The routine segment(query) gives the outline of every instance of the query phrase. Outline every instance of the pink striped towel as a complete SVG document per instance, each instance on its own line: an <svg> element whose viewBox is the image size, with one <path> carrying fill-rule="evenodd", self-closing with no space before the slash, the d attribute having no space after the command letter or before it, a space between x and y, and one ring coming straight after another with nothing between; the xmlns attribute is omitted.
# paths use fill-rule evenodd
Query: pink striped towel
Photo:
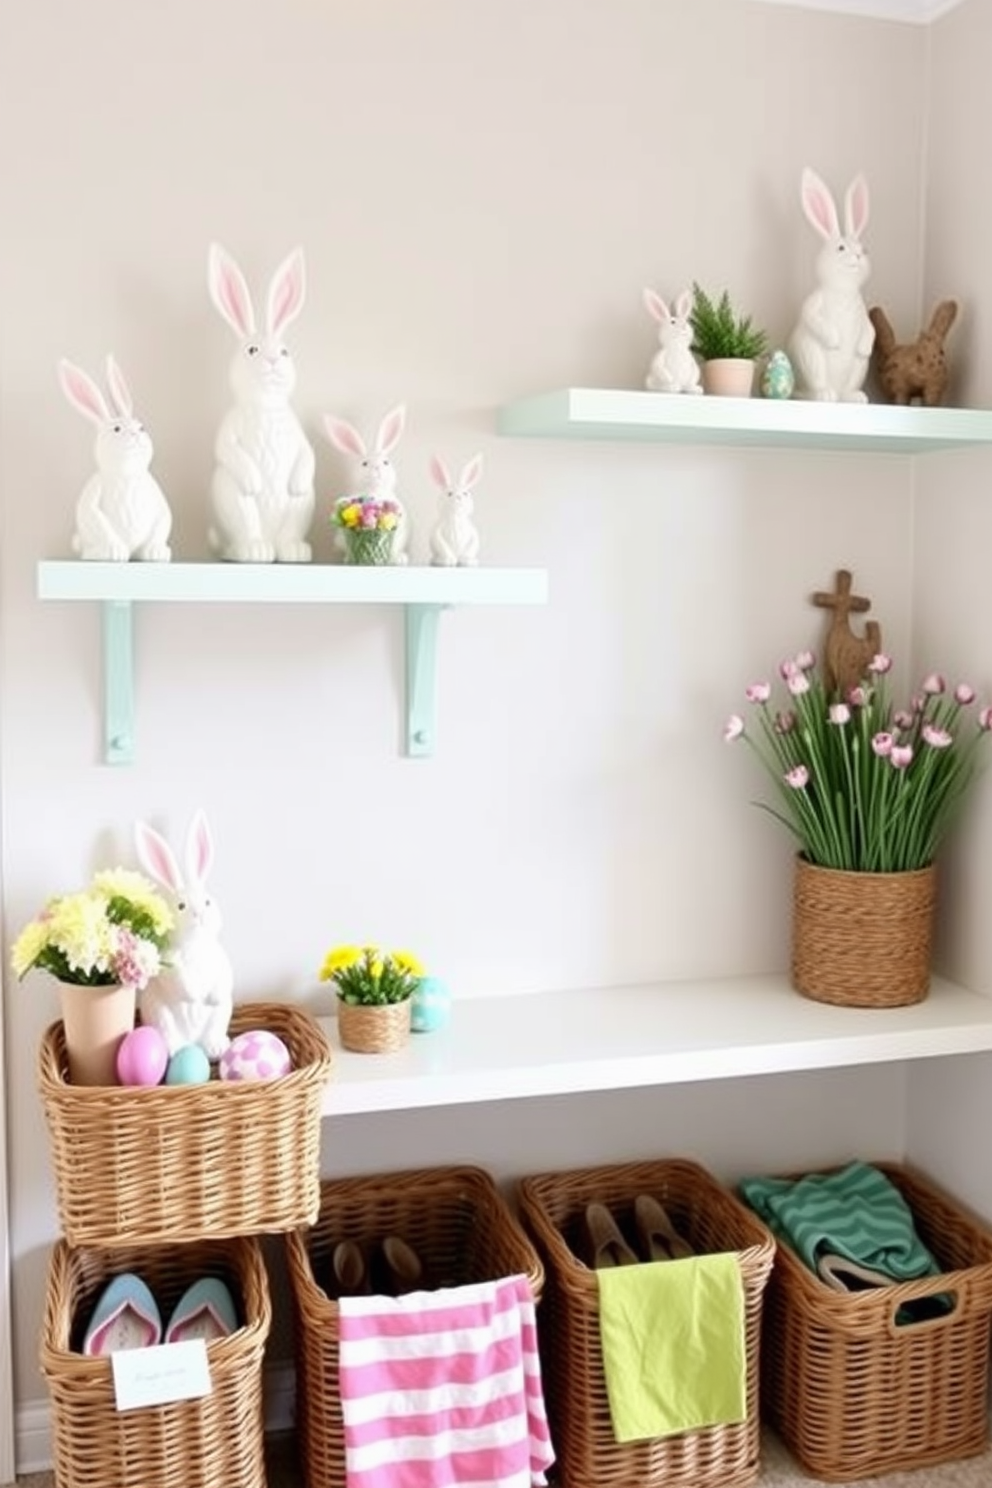
<svg viewBox="0 0 992 1488"><path fill-rule="evenodd" d="M521 1275L466 1286L411 1293L397 1298L374 1296L340 1298L339 1372L348 1488L527 1488L546 1483L545 1473L553 1461L541 1383L534 1301L527 1277Z"/></svg>

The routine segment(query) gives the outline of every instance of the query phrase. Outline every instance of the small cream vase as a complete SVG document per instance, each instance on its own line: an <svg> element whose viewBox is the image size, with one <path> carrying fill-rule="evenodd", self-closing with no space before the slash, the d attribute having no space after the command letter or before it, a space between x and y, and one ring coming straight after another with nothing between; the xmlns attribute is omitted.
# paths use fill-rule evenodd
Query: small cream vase
<svg viewBox="0 0 992 1488"><path fill-rule="evenodd" d="M117 1051L123 1039L135 1026L136 992L133 986L86 986L58 981L60 1004L69 1064L70 1084L86 1086L109 1086L118 1084L116 1069Z"/></svg>

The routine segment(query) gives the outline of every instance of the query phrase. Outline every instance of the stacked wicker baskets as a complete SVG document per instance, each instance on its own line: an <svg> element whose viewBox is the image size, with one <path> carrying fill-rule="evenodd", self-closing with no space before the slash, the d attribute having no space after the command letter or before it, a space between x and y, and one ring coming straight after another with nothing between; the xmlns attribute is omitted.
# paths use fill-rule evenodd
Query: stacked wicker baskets
<svg viewBox="0 0 992 1488"><path fill-rule="evenodd" d="M284 1040L292 1056L292 1073L271 1081L132 1089L71 1086L60 1022L47 1029L39 1054L38 1081L50 1134L63 1237L53 1246L39 1359L51 1399L56 1488L211 1488L222 1482L265 1488L261 1363L272 1317L267 1278L258 1235L285 1231L315 1218L320 1205L319 1152L322 1091L331 1073L331 1050L317 1023L302 1011L278 1003L253 1003L236 1008L230 1031L266 1028ZM200 1398L126 1411L118 1410L110 1359L83 1356L82 1335L97 1299L113 1276L134 1271L148 1284L165 1318L186 1288L205 1274L225 1281L238 1307L240 1326L231 1334L206 1345L211 1392Z"/></svg>

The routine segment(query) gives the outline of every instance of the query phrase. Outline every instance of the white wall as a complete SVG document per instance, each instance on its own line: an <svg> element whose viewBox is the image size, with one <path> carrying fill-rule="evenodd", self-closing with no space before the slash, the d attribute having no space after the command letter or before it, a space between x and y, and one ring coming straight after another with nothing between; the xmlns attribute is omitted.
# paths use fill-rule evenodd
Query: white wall
<svg viewBox="0 0 992 1488"><path fill-rule="evenodd" d="M76 886L95 865L131 859L131 823L140 815L178 836L195 804L206 805L218 839L216 883L242 996L313 997L313 971L331 940L367 936L412 945L464 995L775 968L785 963L789 846L749 804L759 786L743 756L724 753L719 729L748 682L821 633L807 595L850 566L909 674L911 526L907 467L903 460L497 440L493 413L502 400L568 383L639 386L654 346L640 287L673 294L693 279L733 292L781 340L810 281L815 242L798 209L799 171L812 163L840 190L860 167L872 186L873 293L897 320L914 320L920 300L926 32L920 28L725 0L421 0L143 5L32 0L0 47L3 331L0 339L5 940L49 892ZM400 397L410 412L398 465L421 551L431 508L425 461L435 447L454 463L481 448L489 466L477 503L488 562L549 566L552 600L546 611L457 613L443 619L439 744L433 761L400 759L400 632L375 611L148 608L138 624L138 763L127 771L101 764L99 615L34 600L36 560L67 554L75 495L89 467L89 434L58 393L53 366L62 353L92 368L112 348L133 383L175 514L177 557L204 557L211 433L224 407L228 334L206 300L204 257L212 237L236 251L256 284L297 240L308 253L310 300L292 338L301 374L297 406L318 444L317 559L331 557L326 515L347 474L316 432L323 409L372 425ZM41 1030L56 1013L51 989L40 978L6 989L17 1398L43 1396L34 1361L48 1247L57 1229L32 1062ZM575 1106L595 1151L670 1149L672 1122L651 1131L644 1098ZM459 1117L461 1145L518 1172L538 1156L523 1107ZM706 1093L715 1130L755 1109L747 1151L709 1149L729 1166L761 1161L765 1088ZM357 1169L409 1148L377 1123L348 1123L346 1159L329 1129L327 1162ZM843 1146L847 1120L813 1080L795 1144ZM450 1116L419 1119L425 1160L452 1146ZM896 1070L883 1085L901 1125L903 1080ZM857 1082L861 1120L875 1110L867 1084ZM960 278L980 286L977 256Z"/></svg>

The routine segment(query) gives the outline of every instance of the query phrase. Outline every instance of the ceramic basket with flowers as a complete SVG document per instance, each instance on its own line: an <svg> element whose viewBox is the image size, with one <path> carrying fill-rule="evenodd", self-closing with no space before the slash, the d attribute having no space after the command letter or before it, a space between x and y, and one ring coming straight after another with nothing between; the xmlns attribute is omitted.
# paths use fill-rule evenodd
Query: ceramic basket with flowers
<svg viewBox="0 0 992 1488"><path fill-rule="evenodd" d="M389 565L392 559L394 537L402 510L396 500L368 495L351 495L339 498L335 503L331 520L343 534L347 563L357 565Z"/></svg>
<svg viewBox="0 0 992 1488"><path fill-rule="evenodd" d="M889 697L890 657L880 652L868 660L861 681L840 691L829 687L808 650L779 665L783 704L774 700L772 684L764 680L746 688L749 716L732 715L725 728L725 740L749 745L774 785L774 803L758 803L785 827L797 844L791 977L797 990L817 1000L856 1006L897 1006L922 1000L929 988L936 858L981 767L984 742L992 730L992 708L977 706L975 688L963 681L950 691L942 675L931 673L902 708Z"/></svg>
<svg viewBox="0 0 992 1488"><path fill-rule="evenodd" d="M385 950L376 945L343 945L330 949L319 971L319 980L332 982L336 992L339 1036L343 1047L356 1052L391 1052L408 1042L411 1024L411 1001L425 972L419 960L409 952Z"/></svg>
<svg viewBox="0 0 992 1488"><path fill-rule="evenodd" d="M86 890L51 898L40 913L24 926L11 949L11 966L19 979L35 968L49 973L58 984L71 1081L81 1084L114 1084L116 1051L122 1037L134 1027L137 995L160 970L174 923L169 906L142 874L121 868L98 871Z"/></svg>

